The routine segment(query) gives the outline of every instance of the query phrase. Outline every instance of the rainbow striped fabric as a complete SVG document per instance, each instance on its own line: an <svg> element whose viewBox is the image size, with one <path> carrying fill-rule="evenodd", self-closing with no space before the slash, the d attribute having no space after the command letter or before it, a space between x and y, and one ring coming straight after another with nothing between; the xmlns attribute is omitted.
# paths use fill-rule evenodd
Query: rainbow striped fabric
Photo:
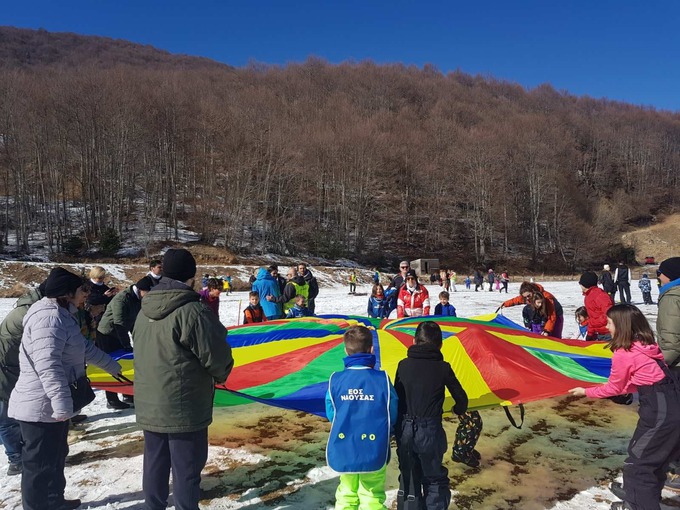
<svg viewBox="0 0 680 510"><path fill-rule="evenodd" d="M370 319L365 317L328 315L231 327L228 331L228 341L232 347L235 366L225 386L218 385L214 400L215 406L230 406L256 401L275 406L303 411L323 416L325 412L324 401L328 380L332 372L342 370L345 353L342 338L344 331L352 325L365 325L374 333L374 348L379 368L386 370L393 380L399 361L405 357L419 323L426 320L435 321L441 326L444 338L442 352L469 396L471 410L498 405L509 406L566 394L568 389L577 386L592 386L606 382L611 368L611 353L602 342L585 342L577 340L557 340L533 334L501 315L491 314L470 319L434 316L391 320ZM95 367L89 367L88 372L94 387L132 394L132 387L123 385ZM123 376L134 379L131 354L117 357L123 366ZM453 401L447 401L444 408L449 410Z"/></svg>

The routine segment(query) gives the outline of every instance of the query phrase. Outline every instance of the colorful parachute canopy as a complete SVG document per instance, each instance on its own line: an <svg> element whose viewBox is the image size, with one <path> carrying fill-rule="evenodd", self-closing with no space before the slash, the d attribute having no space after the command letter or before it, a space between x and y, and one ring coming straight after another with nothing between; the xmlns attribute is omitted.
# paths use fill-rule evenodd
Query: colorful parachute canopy
<svg viewBox="0 0 680 510"><path fill-rule="evenodd" d="M514 405L566 394L568 389L577 386L592 386L606 382L611 368L611 352L600 342L586 342L575 340L557 340L533 334L504 317L491 314L471 319L432 316L391 320L370 319L365 317L328 315L239 326L229 328L228 340L233 350L235 366L225 386L217 386L214 402L216 406L229 406L253 401L325 416L325 395L330 374L343 369L344 347L341 339L344 332L351 325L365 325L373 331L377 367L387 371L393 380L399 361L405 358L418 324L426 319L436 321L442 328L444 339L442 351L445 360L449 362L469 397L470 408L477 409L497 405ZM131 394L131 387L122 385L94 367L89 370L93 386ZM124 369L123 376L133 379L131 354L119 358ZM444 409L449 411L453 401L449 397Z"/></svg>

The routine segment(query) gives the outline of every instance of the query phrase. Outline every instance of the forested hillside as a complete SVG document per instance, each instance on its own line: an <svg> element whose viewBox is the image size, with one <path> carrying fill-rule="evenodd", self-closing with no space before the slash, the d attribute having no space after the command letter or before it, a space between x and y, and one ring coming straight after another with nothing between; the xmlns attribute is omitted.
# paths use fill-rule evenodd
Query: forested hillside
<svg viewBox="0 0 680 510"><path fill-rule="evenodd" d="M58 253L69 236L81 235L93 244L110 227L123 236L149 240L161 222L172 239L182 224L199 233L203 242L225 245L237 252L270 252L356 258L373 264L404 256L438 256L448 262L532 261L571 268L622 254L620 236L630 225L650 223L656 217L677 210L680 160L680 114L560 93L547 84L530 91L511 83L454 72L366 62L331 65L317 59L282 67L255 65L239 69L216 66L183 68L130 58L93 65L74 65L78 58L28 66L2 49L7 37L0 37L0 54L5 71L0 74L0 225L4 240L28 252L31 232L47 232L46 246Z"/></svg>

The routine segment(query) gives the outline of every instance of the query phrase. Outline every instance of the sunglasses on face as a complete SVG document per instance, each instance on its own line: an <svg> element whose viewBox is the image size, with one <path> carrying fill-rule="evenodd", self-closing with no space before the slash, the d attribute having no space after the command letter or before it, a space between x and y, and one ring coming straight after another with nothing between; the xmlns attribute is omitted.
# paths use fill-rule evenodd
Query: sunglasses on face
<svg viewBox="0 0 680 510"><path fill-rule="evenodd" d="M414 280L415 282L415 278L413 277L408 277L406 278L407 282L409 280Z"/></svg>
<svg viewBox="0 0 680 510"><path fill-rule="evenodd" d="M408 266L401 266L400 269L408 269Z"/></svg>

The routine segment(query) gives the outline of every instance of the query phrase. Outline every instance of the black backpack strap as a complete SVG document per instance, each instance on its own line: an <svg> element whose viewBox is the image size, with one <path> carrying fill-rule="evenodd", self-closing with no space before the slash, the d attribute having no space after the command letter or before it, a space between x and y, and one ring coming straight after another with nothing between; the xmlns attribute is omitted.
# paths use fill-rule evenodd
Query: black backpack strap
<svg viewBox="0 0 680 510"><path fill-rule="evenodd" d="M673 372L665 362L655 358L653 358L662 370L667 378L671 379L680 389L680 377Z"/></svg>
<svg viewBox="0 0 680 510"><path fill-rule="evenodd" d="M508 419L512 426L518 429L521 429L524 421L525 415L525 410L524 405L520 403L518 405L520 412L520 422L519 427L516 423L515 419L511 414L508 406L502 406L505 412Z"/></svg>

